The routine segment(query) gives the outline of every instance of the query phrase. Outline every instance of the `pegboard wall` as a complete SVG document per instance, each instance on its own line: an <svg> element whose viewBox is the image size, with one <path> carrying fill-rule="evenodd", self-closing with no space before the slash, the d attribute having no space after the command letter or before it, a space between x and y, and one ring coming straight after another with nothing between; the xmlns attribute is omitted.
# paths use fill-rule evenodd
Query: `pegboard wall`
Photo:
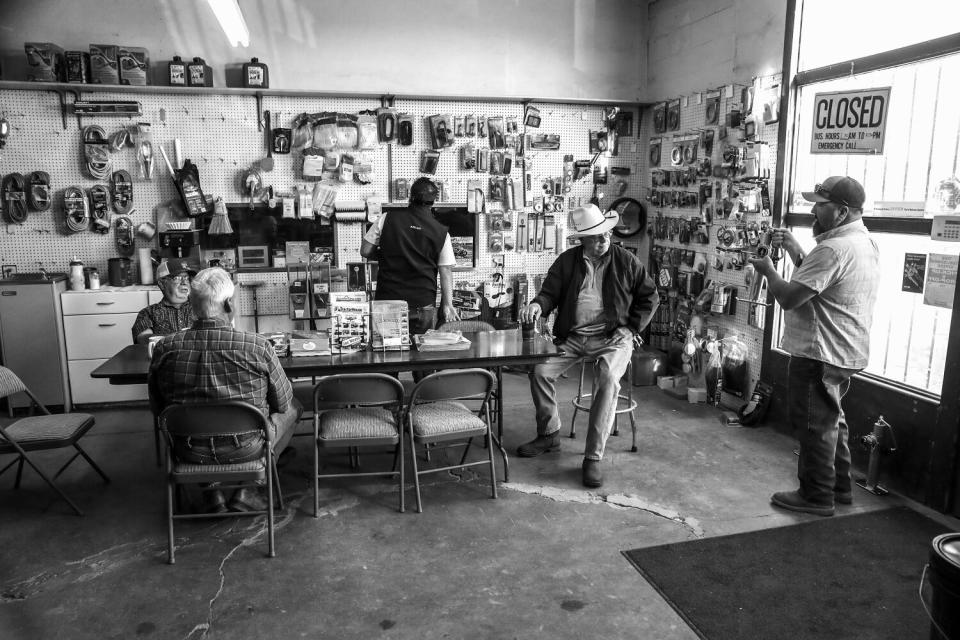
<svg viewBox="0 0 960 640"><path fill-rule="evenodd" d="M749 279L746 259L755 253L760 243L753 243L750 231L772 226L769 203L754 212L750 202L762 183L753 177L768 175L767 185L770 201L774 198L773 188L777 153L777 125L763 104L779 86L780 75L756 78L751 86L729 85L667 100L644 110L643 129L646 136L644 182L652 240L650 261L656 276L665 268L672 274L661 283L662 307L651 326L653 346L677 353L684 342L678 338L682 330L701 321L682 317L684 299L702 320L701 339L709 332L721 337L736 336L746 345L749 381L743 395L746 400L761 374L764 307L748 303ZM704 311L699 314L692 303L697 296L677 285L677 275L694 273L698 268L675 257L690 252L696 253L695 262L704 262L704 282L712 287L727 286L735 289L736 304L734 313ZM744 157L758 152L762 155L759 172L744 169ZM664 109L664 131L655 131L657 112ZM731 246L719 239L727 229L738 239ZM725 395L724 404L735 407L742 402ZM735 126L728 113L739 111L741 123ZM708 154L703 138L713 135L712 150ZM670 108L679 109L679 118L671 121ZM706 230L705 237L697 238L696 229ZM658 162L652 147L660 145ZM678 183L672 176L686 174ZM709 159L710 168L700 164ZM694 233L680 233L684 227Z"/></svg>
<svg viewBox="0 0 960 640"><path fill-rule="evenodd" d="M44 213L30 212L24 224L5 223L0 238L0 261L21 271L66 271L73 256L106 274L107 260L117 255L114 233L65 232L63 190L74 184L86 190L98 183L83 172L81 127L97 124L109 135L148 122L154 151L152 180L141 177L135 147L125 147L112 154L112 170L125 169L134 177L134 209L129 215L135 226L148 221L161 226L169 214L162 204L179 198L159 150L162 146L173 160L173 140L180 139L184 155L198 166L203 190L230 203L243 201L241 177L266 155L266 135L259 129L257 101L253 94L112 92L83 87L83 100L138 100L143 114L139 117L103 116L68 117L63 127L59 94L39 88L3 90L0 111L12 125L6 147L0 151L0 174L49 172L54 206ZM511 217L515 227L517 210L528 210L544 179L562 177L564 154L589 161L589 131L604 129L602 106L581 104L535 104L543 121L538 129L524 127L524 105L518 102L397 99L395 110L412 115L413 145L405 147L395 143L353 154L373 167L371 183L337 183L337 201L360 201L378 195L385 203L394 201L392 179L418 177L421 153L431 145L425 117L436 114L513 118L518 122L518 133L547 133L560 135L559 150L528 150L524 159L516 158L510 176L516 183L517 200ZM493 255L502 256L504 281L523 274L531 279L546 272L558 253L565 249L564 232L570 207L587 202L595 192L592 175L573 183L561 211L554 212L559 235L556 252L491 251L489 244L490 216L503 213L503 204L486 199L485 213L479 214L476 268L454 272L457 287L476 288L498 270ZM646 156L641 140L640 115L633 106L633 135L621 137L618 156L595 158L600 168L625 167L630 173L610 177L607 185L596 185L602 204L622 195L641 199ZM251 316L255 290L258 315L266 318L265 325L283 328L288 309L285 272L238 273L238 284L262 283L258 287L241 286L238 291L240 316ZM353 114L382 106L373 98L273 95L262 95L262 109L271 111L273 127L291 127L296 115L326 111ZM442 150L434 178L443 183L447 202L465 203L468 180L479 179L488 190L489 173L460 169L460 148L468 143L481 150L489 146L487 137L456 137L453 146ZM313 187L301 177L302 153L297 149L289 154L274 154L274 170L261 173L264 185L272 186L277 194L291 194L297 186ZM337 265L358 260L364 224L339 222L336 226ZM643 234L624 241L645 259L649 241ZM333 290L345 289L345 278L334 276ZM137 247L155 247L155 242L136 237ZM525 192L525 173L530 173L531 193Z"/></svg>

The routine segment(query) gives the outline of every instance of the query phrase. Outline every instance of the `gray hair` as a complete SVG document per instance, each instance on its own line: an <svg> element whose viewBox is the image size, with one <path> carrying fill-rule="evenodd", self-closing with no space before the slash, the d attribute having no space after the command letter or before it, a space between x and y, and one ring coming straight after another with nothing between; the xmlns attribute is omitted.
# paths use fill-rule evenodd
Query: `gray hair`
<svg viewBox="0 0 960 640"><path fill-rule="evenodd" d="M196 316L201 319L207 319L226 315L224 306L224 302L229 300L234 296L235 286L229 273L218 267L202 269L193 279L191 285L192 292L190 298Z"/></svg>

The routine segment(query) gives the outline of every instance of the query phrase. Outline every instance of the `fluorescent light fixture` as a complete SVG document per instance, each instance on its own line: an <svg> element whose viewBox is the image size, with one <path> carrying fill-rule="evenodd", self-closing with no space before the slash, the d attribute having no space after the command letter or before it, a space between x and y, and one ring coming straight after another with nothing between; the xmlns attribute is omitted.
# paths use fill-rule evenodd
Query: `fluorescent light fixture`
<svg viewBox="0 0 960 640"><path fill-rule="evenodd" d="M250 42L249 32L241 11L236 0L207 0L228 40L234 47L239 46L248 47Z"/></svg>

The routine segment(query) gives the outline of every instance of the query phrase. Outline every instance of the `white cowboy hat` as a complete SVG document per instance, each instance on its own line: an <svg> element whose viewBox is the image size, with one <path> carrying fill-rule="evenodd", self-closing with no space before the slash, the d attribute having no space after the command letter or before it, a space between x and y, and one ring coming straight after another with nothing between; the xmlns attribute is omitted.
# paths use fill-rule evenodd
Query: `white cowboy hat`
<svg viewBox="0 0 960 640"><path fill-rule="evenodd" d="M576 237L598 235L613 229L619 223L619 216L615 210L604 213L594 204L589 204L585 206L573 209L570 213L572 230L568 233L568 237Z"/></svg>

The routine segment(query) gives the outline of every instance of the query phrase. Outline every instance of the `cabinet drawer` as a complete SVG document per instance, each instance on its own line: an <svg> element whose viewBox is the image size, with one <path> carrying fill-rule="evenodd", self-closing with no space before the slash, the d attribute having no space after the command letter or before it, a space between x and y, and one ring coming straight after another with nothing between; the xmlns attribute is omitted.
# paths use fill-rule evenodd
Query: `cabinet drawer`
<svg viewBox="0 0 960 640"><path fill-rule="evenodd" d="M61 297L62 314L66 315L94 314L137 313L148 304L148 291L106 291L104 292L90 292L64 293Z"/></svg>
<svg viewBox="0 0 960 640"><path fill-rule="evenodd" d="M123 402L130 401L144 401L148 399L147 385L111 385L107 379L96 379L89 377L92 371L106 361L106 359L97 359L93 360L76 360L69 362L68 366L71 390L74 404Z"/></svg>
<svg viewBox="0 0 960 640"><path fill-rule="evenodd" d="M63 317L68 360L75 360L113 357L122 347L132 343L132 328L138 313L125 313L119 314L77 315Z"/></svg>

